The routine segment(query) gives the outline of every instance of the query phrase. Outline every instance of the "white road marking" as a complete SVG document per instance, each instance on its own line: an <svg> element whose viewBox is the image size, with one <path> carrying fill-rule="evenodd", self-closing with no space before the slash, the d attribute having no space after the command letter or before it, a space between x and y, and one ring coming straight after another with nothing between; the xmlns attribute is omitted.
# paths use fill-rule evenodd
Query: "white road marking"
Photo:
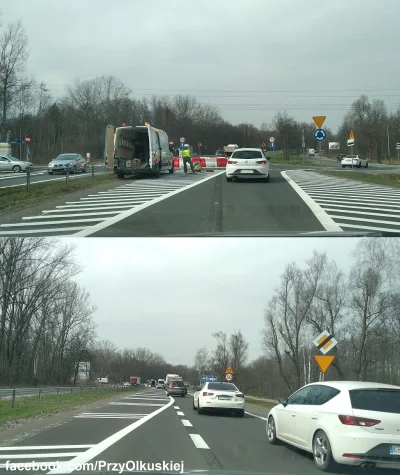
<svg viewBox="0 0 400 475"><path fill-rule="evenodd" d="M85 219L75 219L70 221L68 220L52 221L51 224L63 224L85 222L95 222L102 221L108 218L87 218ZM47 222L32 222L34 223L26 222L20 222L22 223L1 224L0 227L15 227L36 226L42 226L45 224L50 224Z"/></svg>
<svg viewBox="0 0 400 475"><path fill-rule="evenodd" d="M249 412L245 411L245 414L249 415L253 417L255 417L262 420L267 421L267 418L260 416L257 415Z"/></svg>
<svg viewBox="0 0 400 475"><path fill-rule="evenodd" d="M182 424L187 427L193 427L189 420L183 419L181 419Z"/></svg>
<svg viewBox="0 0 400 475"><path fill-rule="evenodd" d="M184 413L180 411L177 411L177 415L182 416L184 416Z"/></svg>
<svg viewBox="0 0 400 475"><path fill-rule="evenodd" d="M178 410L181 408L178 406L174 406L174 409Z"/></svg>
<svg viewBox="0 0 400 475"><path fill-rule="evenodd" d="M287 181L310 209L319 221L326 231L337 232L341 232L342 230L316 202L304 191L303 191L301 187L287 175L287 172L281 172L281 174Z"/></svg>
<svg viewBox="0 0 400 475"><path fill-rule="evenodd" d="M47 229L32 229L13 231L2 231L0 232L0 236L11 235L18 235L29 234L44 233L65 232L76 231L85 229L85 227L81 226L79 227L55 228Z"/></svg>
<svg viewBox="0 0 400 475"><path fill-rule="evenodd" d="M66 181L66 180L65 176L64 178L54 178L46 180L35 181L31 181L31 185L42 183L46 183L56 181L62 180ZM90 176L87 174L81 174L79 175L74 175L69 177L69 178L74 179L88 177ZM26 182L21 184L4 186L0 188L6 188L17 187L26 186ZM105 172L97 172L96 175L101 175L105 174ZM16 178L18 177L13 177Z"/></svg>
<svg viewBox="0 0 400 475"><path fill-rule="evenodd" d="M149 414L143 418L133 423L121 430L117 432L85 452L80 454L73 459L65 463L60 463L60 466L55 469L47 473L52 474L58 474L71 473L76 465L85 463L91 460L124 437L154 417L173 405L174 401L171 397L170 402L162 407Z"/></svg>
<svg viewBox="0 0 400 475"><path fill-rule="evenodd" d="M47 458L52 458L63 457L76 456L81 454L83 452L67 452L63 453L59 452L61 453L44 453L22 454L12 454L0 455L0 459L26 459Z"/></svg>
<svg viewBox="0 0 400 475"><path fill-rule="evenodd" d="M154 401L155 400L164 401L169 400L169 398L165 398L149 397L141 397L131 396L127 396L123 398L125 399L142 400L150 400Z"/></svg>
<svg viewBox="0 0 400 475"><path fill-rule="evenodd" d="M99 211L95 213L85 213L69 214L65 214L57 215L56 218L61 218L78 217L88 216L109 215L116 214L119 212L117 211L105 211L99 212ZM44 215L39 215L35 216L29 217L24 217L21 219L25 220L46 219L54 219L55 217L54 216Z"/></svg>
<svg viewBox="0 0 400 475"><path fill-rule="evenodd" d="M112 402L107 404L112 405L132 405L139 406L156 407L160 407L165 405L163 404L144 403L138 403L120 402Z"/></svg>
<svg viewBox="0 0 400 475"><path fill-rule="evenodd" d="M201 180L198 180L179 189L169 193L138 206L133 209L128 210L121 213L117 216L106 220L96 225L90 227L75 234L75 236L88 236L108 227L131 216L136 213L153 205L180 193L204 183L216 177L225 173L225 171L221 171L220 173L216 173L211 176Z"/></svg>
<svg viewBox="0 0 400 475"><path fill-rule="evenodd" d="M192 440L196 447L196 448L203 449L209 449L209 447L201 436L197 434L189 434Z"/></svg>
<svg viewBox="0 0 400 475"><path fill-rule="evenodd" d="M32 450L43 450L64 449L71 449L86 448L90 448L94 446L93 444L89 444L85 445L62 445L40 446L18 446L4 447L0 447L0 451L11 451Z"/></svg>

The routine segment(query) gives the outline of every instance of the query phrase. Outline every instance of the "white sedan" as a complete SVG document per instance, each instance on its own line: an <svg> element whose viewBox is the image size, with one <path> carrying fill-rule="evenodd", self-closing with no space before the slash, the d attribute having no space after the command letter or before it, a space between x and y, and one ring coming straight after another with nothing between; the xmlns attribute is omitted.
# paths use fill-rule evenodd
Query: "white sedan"
<svg viewBox="0 0 400 475"><path fill-rule="evenodd" d="M243 417L245 410L245 402L244 395L233 383L221 382L206 382L201 387L199 386L193 397L193 409L198 411L199 414L204 414L205 411L210 410L222 410L233 411L237 417Z"/></svg>
<svg viewBox="0 0 400 475"><path fill-rule="evenodd" d="M342 168L349 167L355 167L359 168L363 167L368 168L368 163L367 159L362 158L360 155L347 155L342 158L341 162Z"/></svg>
<svg viewBox="0 0 400 475"><path fill-rule="evenodd" d="M240 179L240 178L251 179L261 179L264 181L269 181L269 168L270 166L267 158L264 154L262 149L254 148L241 148L235 150L229 158L226 167L226 179L228 182L232 182L233 178Z"/></svg>
<svg viewBox="0 0 400 475"><path fill-rule="evenodd" d="M313 454L315 465L319 470L330 471L335 463L365 467L392 468L400 469L400 387L386 384L363 382L340 381L313 383L305 386L287 398L280 399L279 404L270 411L267 418L267 437L270 444L277 444L280 440Z"/></svg>

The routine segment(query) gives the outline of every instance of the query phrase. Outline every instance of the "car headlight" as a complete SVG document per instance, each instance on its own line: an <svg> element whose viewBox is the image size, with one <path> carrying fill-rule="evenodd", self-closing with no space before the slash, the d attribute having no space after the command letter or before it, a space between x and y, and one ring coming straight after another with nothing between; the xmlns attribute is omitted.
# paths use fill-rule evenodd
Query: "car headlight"
<svg viewBox="0 0 400 475"><path fill-rule="evenodd" d="M54 165L51 161L48 165L49 167L53 167Z"/></svg>

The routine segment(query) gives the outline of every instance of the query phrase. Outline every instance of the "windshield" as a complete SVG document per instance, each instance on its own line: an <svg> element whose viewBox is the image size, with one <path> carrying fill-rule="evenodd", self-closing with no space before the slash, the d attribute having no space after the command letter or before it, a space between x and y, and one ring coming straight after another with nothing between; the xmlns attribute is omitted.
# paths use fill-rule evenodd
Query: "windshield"
<svg viewBox="0 0 400 475"><path fill-rule="evenodd" d="M78 156L70 154L66 154L64 155L60 155L54 159L56 160L57 161L75 160L76 160Z"/></svg>

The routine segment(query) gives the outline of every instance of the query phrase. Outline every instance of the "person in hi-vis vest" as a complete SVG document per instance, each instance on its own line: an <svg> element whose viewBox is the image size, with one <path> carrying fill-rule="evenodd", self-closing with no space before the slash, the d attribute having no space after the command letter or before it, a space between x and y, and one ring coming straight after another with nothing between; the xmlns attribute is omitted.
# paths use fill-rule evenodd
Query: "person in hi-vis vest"
<svg viewBox="0 0 400 475"><path fill-rule="evenodd" d="M182 154L184 168L184 172L186 175L187 171L187 165L189 162L192 173L196 173L195 172L191 158L191 153L188 145L185 145L185 146L184 150Z"/></svg>

